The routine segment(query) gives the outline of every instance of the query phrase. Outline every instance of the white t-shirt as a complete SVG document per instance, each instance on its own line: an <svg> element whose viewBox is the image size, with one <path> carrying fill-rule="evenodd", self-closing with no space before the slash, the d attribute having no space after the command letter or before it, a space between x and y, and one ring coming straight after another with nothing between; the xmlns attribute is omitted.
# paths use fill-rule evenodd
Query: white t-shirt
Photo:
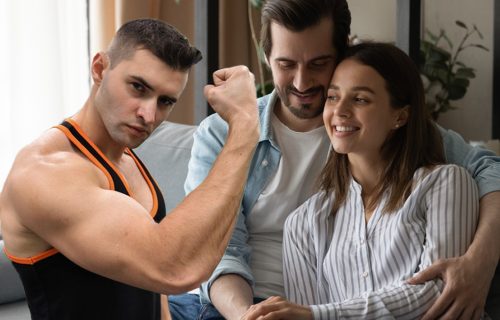
<svg viewBox="0 0 500 320"><path fill-rule="evenodd" d="M249 236L249 244L252 249L250 265L255 279L255 296L264 298L273 295L284 296L282 256L283 227L287 216L306 200L315 193L318 177L326 161L330 142L323 126L307 132L296 132L286 127L273 113L271 122L275 140L281 151L281 158L276 174L272 177L255 204L251 212L247 217L247 225Z"/></svg>

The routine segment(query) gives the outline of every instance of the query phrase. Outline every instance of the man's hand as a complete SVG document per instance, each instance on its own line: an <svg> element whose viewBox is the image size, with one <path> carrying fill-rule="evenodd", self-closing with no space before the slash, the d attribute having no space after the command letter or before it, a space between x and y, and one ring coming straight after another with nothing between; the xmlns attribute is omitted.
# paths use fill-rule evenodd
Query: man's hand
<svg viewBox="0 0 500 320"><path fill-rule="evenodd" d="M217 70L213 75L214 85L206 85L204 89L204 93L209 103L220 116L231 125L233 119L240 119L244 121L248 118L251 119L258 119L255 83L254 76L246 66L237 66L229 68Z"/></svg>
<svg viewBox="0 0 500 320"><path fill-rule="evenodd" d="M445 286L441 295L427 312L423 319L427 320L441 317L447 319L479 319L483 311L491 282L499 260L499 246L500 234L498 230L500 226L500 215L498 211L500 207L500 191L485 194L480 201L480 217L474 240L465 254L461 257L441 260L437 261L408 281L412 284L419 284L439 277L444 280Z"/></svg>
<svg viewBox="0 0 500 320"><path fill-rule="evenodd" d="M313 320L312 310L307 306L304 306L291 303L280 297L276 297L271 297L257 304L251 306L241 319L242 320L252 320L256 319L263 320L288 320L286 319L295 320Z"/></svg>
<svg viewBox="0 0 500 320"><path fill-rule="evenodd" d="M443 259L437 261L407 281L411 284L420 284L439 277L443 280L445 284L443 292L430 309L429 309L421 320L427 320L440 318L449 319L479 319L483 312L487 295L492 278L491 274L485 271L479 261L470 259L465 255L457 258Z"/></svg>

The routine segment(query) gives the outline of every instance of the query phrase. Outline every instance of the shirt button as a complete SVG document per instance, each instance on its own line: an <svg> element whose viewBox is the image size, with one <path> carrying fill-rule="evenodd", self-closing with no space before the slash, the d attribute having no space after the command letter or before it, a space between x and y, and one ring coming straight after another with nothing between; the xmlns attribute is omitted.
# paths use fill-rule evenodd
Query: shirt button
<svg viewBox="0 0 500 320"><path fill-rule="evenodd" d="M361 276L365 278L368 276L368 271L367 273L366 271L362 273Z"/></svg>
<svg viewBox="0 0 500 320"><path fill-rule="evenodd" d="M363 239L361 239L360 242L361 245L364 245L365 244L365 240Z"/></svg>
<svg viewBox="0 0 500 320"><path fill-rule="evenodd" d="M261 164L264 168L265 167L268 165L268 161L266 159L262 161Z"/></svg>

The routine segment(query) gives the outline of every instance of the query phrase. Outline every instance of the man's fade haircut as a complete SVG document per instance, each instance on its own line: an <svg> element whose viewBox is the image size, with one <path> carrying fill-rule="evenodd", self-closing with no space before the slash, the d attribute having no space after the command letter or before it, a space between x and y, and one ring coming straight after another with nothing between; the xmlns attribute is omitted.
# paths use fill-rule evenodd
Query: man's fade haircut
<svg viewBox="0 0 500 320"><path fill-rule="evenodd" d="M261 30L261 45L266 56L269 57L272 48L271 25L274 22L294 32L299 32L318 24L324 18L331 17L334 26L332 43L337 55L336 58L338 60L342 58L348 46L351 20L351 15L346 0L267 0L262 9L261 21L262 25Z"/></svg>
<svg viewBox="0 0 500 320"><path fill-rule="evenodd" d="M200 61L202 58L201 52L189 43L188 39L183 35L174 27L162 21L154 19L140 19L130 21L122 25L114 37L108 49L108 55L110 59L110 65L113 69L120 61L131 58L134 54L136 50L143 49L148 50L174 70L186 71L193 65Z"/></svg>

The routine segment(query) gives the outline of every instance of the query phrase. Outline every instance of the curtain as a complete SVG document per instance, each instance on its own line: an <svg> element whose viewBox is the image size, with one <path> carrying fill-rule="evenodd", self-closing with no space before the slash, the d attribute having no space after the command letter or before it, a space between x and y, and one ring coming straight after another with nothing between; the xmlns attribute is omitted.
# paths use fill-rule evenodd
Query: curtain
<svg viewBox="0 0 500 320"><path fill-rule="evenodd" d="M89 91L89 64L87 38L87 9L86 0L49 0L45 1L33 0L0 0L0 36L2 43L0 55L0 117L2 124L0 128L0 144L2 148L0 159L0 188L1 188L15 156L21 147L32 141L44 131L79 109L84 103Z"/></svg>

